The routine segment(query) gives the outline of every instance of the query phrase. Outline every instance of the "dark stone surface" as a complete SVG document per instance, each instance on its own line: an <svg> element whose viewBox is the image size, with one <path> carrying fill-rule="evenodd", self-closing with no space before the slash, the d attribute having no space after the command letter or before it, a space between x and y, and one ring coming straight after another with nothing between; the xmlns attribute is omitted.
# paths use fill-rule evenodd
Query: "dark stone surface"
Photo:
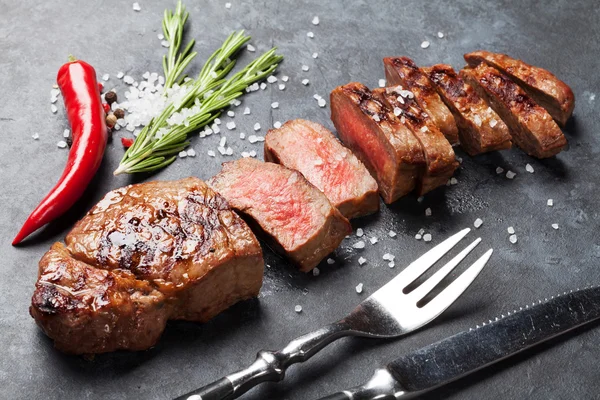
<svg viewBox="0 0 600 400"><path fill-rule="evenodd" d="M248 394L247 399L310 399L365 381L375 368L397 355L440 339L536 299L600 281L599 198L600 172L595 163L600 151L597 109L593 94L600 91L597 75L600 31L599 9L594 1L483 1L328 2L320 1L238 2L227 11L225 1L188 2L191 14L189 34L198 40L194 71L232 29L246 28L260 51L276 44L286 59L278 74L291 76L283 92L273 86L245 97L238 114L249 105L251 116L236 115L237 131L225 133L236 153L253 148L262 153L262 145L235 140L241 131L250 133L255 122L261 122L263 134L273 121L302 117L330 125L328 108L318 108L312 94L326 95L336 86L355 79L373 87L383 75L382 56L410 55L421 65L443 62L462 67L462 54L480 48L508 53L549 69L570 84L578 98L574 117L566 129L570 149L547 161L532 160L517 149L473 158L466 157L456 176L460 183L428 195L421 205L412 195L372 217L354 221L354 226L381 240L359 252L350 248L357 238L347 239L335 254L335 266L322 265L320 276L302 275L268 251L266 277L260 299L239 304L208 324L171 323L157 347L146 352L104 354L91 361L58 353L27 313L38 261L53 241L61 240L71 225L109 190L146 177L111 176L123 152L118 137L109 145L103 166L84 197L73 210L20 247L9 246L22 222L60 175L68 152L55 146L68 126L61 104L57 116L50 112L50 90L59 67L70 53L95 65L99 74L111 73L107 86L124 90L114 75L121 70L138 79L147 70L160 72L163 49L157 40L163 9L171 3L140 1L142 12L133 12L130 2L107 1L74 2L0 2L0 129L3 139L0 148L0 199L5 208L0 217L0 329L4 345L0 362L1 399L170 398L248 364L259 348L278 349L294 337L338 318L400 271L404 265L453 232L482 217L484 225L471 236L480 235L485 246L496 250L487 268L463 297L432 325L417 333L396 341L350 339L336 343L302 367L292 367L285 383L266 385ZM600 346L600 331L592 326L441 389L426 398L483 398L581 399L598 398L600 383L596 360ZM192 138L198 157L179 161L150 179L174 179L190 175L206 179L216 173L223 158L207 158L206 149L216 149L218 136L205 139ZM434 235L429 245L412 237L422 227ZM495 174L497 165L519 173L513 181ZM396 269L389 269L381 258L386 251L396 255ZM518 244L508 242L507 226L515 226ZM360 281L366 286L361 296L353 290ZM399 233L394 240L385 235L390 228ZM254 55L244 51L240 61L246 62ZM533 175L524 171L528 162L536 169ZM359 268L357 258L362 255L369 261ZM430 49L419 48L423 39L431 42ZM310 24L314 15L320 16L320 26ZM269 108L271 101L280 101L279 110ZM304 77L311 79L309 87L299 84ZM294 313L296 303L304 306L301 314ZM546 207L547 198L554 198L555 207ZM423 215L427 206L434 212L430 218ZM303 64L311 66L308 72L300 71ZM30 136L39 131L38 142ZM314 40L305 34L314 31Z"/></svg>

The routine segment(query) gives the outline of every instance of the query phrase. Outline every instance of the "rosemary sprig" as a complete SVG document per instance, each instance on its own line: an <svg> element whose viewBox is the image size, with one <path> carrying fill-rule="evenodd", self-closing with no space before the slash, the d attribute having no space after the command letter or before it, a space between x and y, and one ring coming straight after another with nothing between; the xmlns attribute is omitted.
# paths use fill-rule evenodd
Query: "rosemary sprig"
<svg viewBox="0 0 600 400"><path fill-rule="evenodd" d="M241 31L232 33L218 50L211 55L196 79L184 83L187 93L179 104L170 104L141 131L134 143L126 152L114 174L145 172L150 172L165 167L174 161L179 152L189 145L187 138L188 134L201 128L213 121L233 100L242 95L247 87L271 74L277 67L283 57L275 54L275 47L256 59L230 78L225 78L235 65L234 55L250 38ZM190 108L198 104L198 110L181 124L169 126L167 120L175 113L185 108ZM168 128L166 133L158 135L160 128Z"/></svg>
<svg viewBox="0 0 600 400"><path fill-rule="evenodd" d="M162 24L163 32L165 39L169 44L168 54L163 57L163 68L165 76L165 88L171 88L175 82L180 83L185 79L186 75L181 76L184 70L197 54L191 51L195 43L194 39L191 40L182 52L178 53L181 45L184 27L189 15L181 1L179 0L176 7L175 12L169 10L165 10Z"/></svg>

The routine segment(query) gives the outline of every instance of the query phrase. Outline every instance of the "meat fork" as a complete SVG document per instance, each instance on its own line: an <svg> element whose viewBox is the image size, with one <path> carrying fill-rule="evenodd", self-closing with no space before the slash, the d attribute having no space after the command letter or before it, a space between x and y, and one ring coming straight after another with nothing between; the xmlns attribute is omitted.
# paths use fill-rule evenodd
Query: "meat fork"
<svg viewBox="0 0 600 400"><path fill-rule="evenodd" d="M481 242L480 237L474 241L417 288L407 293L406 288L423 274L467 235L471 229L466 228L442 242L413 262L393 279L362 302L346 317L313 332L294 339L282 351L269 351L261 350L253 364L249 367L226 376L204 387L177 398L177 400L224 400L237 398L258 384L268 381L280 381L284 378L286 369L293 364L306 361L333 341L346 336L356 336L378 338L395 338L413 331L425 325L437 317L445 310L460 296L479 274L489 259L494 250L490 249L450 284L423 307L419 307L418 303L428 294Z"/></svg>

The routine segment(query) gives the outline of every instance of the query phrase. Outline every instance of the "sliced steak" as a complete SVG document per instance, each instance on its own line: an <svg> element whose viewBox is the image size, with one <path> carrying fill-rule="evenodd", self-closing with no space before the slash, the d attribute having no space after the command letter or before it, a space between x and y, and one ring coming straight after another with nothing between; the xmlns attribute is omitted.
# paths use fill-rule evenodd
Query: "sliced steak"
<svg viewBox="0 0 600 400"><path fill-rule="evenodd" d="M486 100L504 121L511 131L513 141L528 154L540 158L545 158L553 156L560 152L567 144L566 138L556 123L544 108L540 106L519 87L516 83L496 69L483 63L474 68L464 68L460 73L463 78L474 87L478 94Z"/></svg>
<svg viewBox="0 0 600 400"><path fill-rule="evenodd" d="M418 195L420 196L440 186L445 185L458 166L453 148L429 116L418 104L413 93L399 86L375 89L373 93L374 97L380 101L385 103L391 108L402 124L408 127L421 144L426 164L416 189Z"/></svg>
<svg viewBox="0 0 600 400"><path fill-rule="evenodd" d="M208 182L215 190L226 198L231 206L254 222L265 234L274 247L288 257L304 272L312 270L325 257L335 249L352 229L348 220L330 203L325 194L314 186L300 173L277 164L265 162L249 158L245 158L223 164L223 169Z"/></svg>
<svg viewBox="0 0 600 400"><path fill-rule="evenodd" d="M109 192L67 235L66 247L56 244L40 262L40 275L32 301L31 314L61 350L74 353L100 353L119 349L138 350L150 347L160 335L168 318L205 322L238 301L256 296L262 284L263 268L262 252L259 243L246 223L230 209L226 201L199 179L188 178L177 181L136 184ZM88 342L76 336L82 332L94 332L101 324L102 332L91 334ZM126 329L142 329L139 339ZM100 323L110 315L114 325ZM82 324L74 329L73 323Z"/></svg>
<svg viewBox="0 0 600 400"><path fill-rule="evenodd" d="M418 140L408 128L400 122L391 109L381 101L374 98L372 92L365 86L359 83L350 83L333 90L331 94L331 117L340 138L357 156L368 168L377 181L380 193L385 203L389 204L414 190L425 165L422 147Z"/></svg>
<svg viewBox="0 0 600 400"><path fill-rule="evenodd" d="M421 69L409 57L388 57L384 59L385 74L388 86L396 86L400 85L414 94L419 105L431 118L439 129L445 136L449 142L453 145L459 142L457 126L452 114L440 98L434 86Z"/></svg>
<svg viewBox="0 0 600 400"><path fill-rule="evenodd" d="M500 70L521 86L534 101L547 110L550 114L560 126L564 126L572 114L575 104L574 94L569 86L547 70L542 68L530 65L520 60L512 58L506 55L484 51L476 51L471 53L465 54L464 58L470 66L474 67L480 63L484 62Z"/></svg>
<svg viewBox="0 0 600 400"><path fill-rule="evenodd" d="M452 113L459 129L460 144L470 156L492 151L510 148L512 144L509 129L493 109L477 94L475 90L460 77L450 65L440 64L422 69L435 85L440 96Z"/></svg>
<svg viewBox="0 0 600 400"><path fill-rule="evenodd" d="M305 178L325 194L332 204L348 219L373 213L379 210L379 199L377 183L369 173L363 163L347 148L342 145L331 132L321 125L307 120L298 119L286 122L281 128L269 130L265 138L265 160L281 164L291 169L297 170L303 174Z"/></svg>

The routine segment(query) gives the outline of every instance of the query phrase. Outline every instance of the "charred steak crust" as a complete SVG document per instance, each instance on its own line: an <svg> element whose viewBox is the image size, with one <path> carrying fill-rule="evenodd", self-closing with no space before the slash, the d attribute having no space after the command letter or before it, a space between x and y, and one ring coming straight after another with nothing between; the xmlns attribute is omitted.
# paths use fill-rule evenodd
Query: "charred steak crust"
<svg viewBox="0 0 600 400"><path fill-rule="evenodd" d="M522 87L525 91L534 101L547 110L559 125L564 127L567 121L571 116L575 106L575 100L574 95L570 87L546 69L530 65L520 60L508 56L504 54L495 53L484 51L476 51L463 55L469 66L474 67L483 62L498 69Z"/></svg>
<svg viewBox="0 0 600 400"><path fill-rule="evenodd" d="M438 187L445 185L458 166L453 148L428 115L418 104L413 93L399 86L375 89L373 95L394 110L394 114L398 116L400 122L410 129L421 145L425 159L426 164L416 189L418 195L422 195Z"/></svg>
<svg viewBox="0 0 600 400"><path fill-rule="evenodd" d="M566 139L559 127L546 110L533 101L520 87L507 76L494 68L483 63L474 68L464 68L460 73L462 78L474 87L480 96L486 99L492 107L504 121L510 129L514 142L528 154L540 158L552 157L561 151L567 144Z"/></svg>
<svg viewBox="0 0 600 400"><path fill-rule="evenodd" d="M348 220L332 205L324 194L314 186L299 172L280 165L248 158L244 158L222 164L222 170L208 182L212 188L226 198L232 207L256 223L276 249L288 257L304 272L312 270L324 258L335 249L352 229Z"/></svg>
<svg viewBox="0 0 600 400"><path fill-rule="evenodd" d="M436 87L441 98L451 111L458 126L461 145L470 156L492 151L510 148L512 144L510 133L507 126L492 108L477 94L475 90L458 75L450 65L438 64L423 70Z"/></svg>
<svg viewBox="0 0 600 400"><path fill-rule="evenodd" d="M226 201L199 179L189 178L169 182L151 182L128 186L108 193L67 235L66 246L57 243L40 261L40 276L32 299L31 314L60 350L72 353L100 353L119 349L140 350L154 345L169 318L205 322L238 301L256 296L262 284L263 264L260 245L246 223L230 209ZM130 331L143 328L149 333L139 338ZM91 338L87 340L74 337L83 333ZM109 315L112 322L103 322Z"/></svg>
<svg viewBox="0 0 600 400"><path fill-rule="evenodd" d="M434 86L422 70L409 57L387 57L383 60L385 69L385 73L388 86L396 86L401 85L405 89L409 90L414 94L418 104L431 118L438 128L452 145L459 143L458 130L452 114L440 98Z"/></svg>
<svg viewBox="0 0 600 400"><path fill-rule="evenodd" d="M286 122L281 128L269 130L265 138L264 152L266 161L278 163L292 169L298 170L310 182L325 194L332 204L347 218L352 218L370 214L379 210L379 197L377 184L365 167L350 150L342 145L333 134L322 125L307 120L297 119Z"/></svg>
<svg viewBox="0 0 600 400"><path fill-rule="evenodd" d="M380 193L385 203L389 204L414 190L425 163L421 145L411 131L400 122L388 105L374 97L372 92L365 86L357 82L354 82L338 87L331 92L331 118L341 139L367 167L378 183Z"/></svg>

